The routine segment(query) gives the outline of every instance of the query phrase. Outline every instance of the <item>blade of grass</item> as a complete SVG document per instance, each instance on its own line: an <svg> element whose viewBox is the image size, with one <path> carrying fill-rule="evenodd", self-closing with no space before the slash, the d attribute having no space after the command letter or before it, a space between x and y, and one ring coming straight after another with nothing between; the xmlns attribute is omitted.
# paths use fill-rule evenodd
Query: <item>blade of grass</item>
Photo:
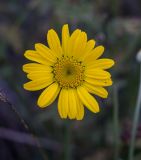
<svg viewBox="0 0 141 160"><path fill-rule="evenodd" d="M114 106L113 110L114 108L113 113L113 118L114 132L114 144L115 142L114 147L114 159L117 160L119 159L119 140L120 142L119 135L119 110L118 95L118 89L116 85L114 85L113 93L114 92L113 94Z"/></svg>
<svg viewBox="0 0 141 160"><path fill-rule="evenodd" d="M130 160L133 160L134 158L135 143L136 134L138 125L139 117L141 106L141 63L140 65L140 82L139 86L138 95L137 99L136 106L134 114L133 122L131 136L130 144L129 149L129 153L128 157L129 155L128 159Z"/></svg>

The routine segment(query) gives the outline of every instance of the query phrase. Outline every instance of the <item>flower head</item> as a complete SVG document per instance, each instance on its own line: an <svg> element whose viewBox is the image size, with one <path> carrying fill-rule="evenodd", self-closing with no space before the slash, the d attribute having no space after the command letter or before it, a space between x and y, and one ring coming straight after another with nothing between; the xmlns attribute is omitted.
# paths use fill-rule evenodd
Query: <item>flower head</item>
<svg viewBox="0 0 141 160"><path fill-rule="evenodd" d="M107 98L108 94L107 90L104 87L112 85L111 74L105 70L113 66L115 61L106 58L98 59L102 54L104 50L104 46L99 46L95 47L95 40L87 40L87 34L81 30L77 29L70 35L68 26L67 24L62 27L62 42L60 42L59 38L56 32L52 29L48 31L47 35L47 39L49 47L39 43L35 44L35 50L28 50L24 53L25 57L34 62L23 65L23 71L27 73L27 76L31 81L24 84L24 87L26 90L33 91L44 89L44 90L39 97L37 103L39 107L43 108L49 106L58 96L58 111L61 118L65 118L81 120L84 115L84 105L91 111L95 113L99 112L99 106L95 98L91 94L99 96L103 98Z"/></svg>

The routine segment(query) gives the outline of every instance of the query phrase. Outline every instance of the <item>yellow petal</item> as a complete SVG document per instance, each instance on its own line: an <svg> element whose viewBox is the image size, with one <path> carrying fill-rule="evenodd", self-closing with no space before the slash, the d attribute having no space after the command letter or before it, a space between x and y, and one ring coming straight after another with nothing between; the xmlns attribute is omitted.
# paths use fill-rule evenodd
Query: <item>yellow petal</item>
<svg viewBox="0 0 141 160"><path fill-rule="evenodd" d="M89 52L93 49L95 45L95 41L93 40L89 40L86 44L86 46L84 50L82 56L81 54L80 60L83 61L84 60L87 55L88 57Z"/></svg>
<svg viewBox="0 0 141 160"><path fill-rule="evenodd" d="M101 69L88 69L88 67L85 71L85 73L84 73L86 77L97 79L109 79L111 77L110 73Z"/></svg>
<svg viewBox="0 0 141 160"><path fill-rule="evenodd" d="M112 80L110 79L102 79L104 80L90 78L89 77L85 77L85 81L93 85L98 86L111 86L112 84Z"/></svg>
<svg viewBox="0 0 141 160"><path fill-rule="evenodd" d="M53 103L57 96L60 90L59 85L58 87L58 83L54 83L52 84L44 90L41 94L38 99L38 102L37 103L39 107L43 108L48 106L52 103Z"/></svg>
<svg viewBox="0 0 141 160"><path fill-rule="evenodd" d="M102 97L103 98L107 98L108 97L108 93L106 89L102 87L98 86L95 86L90 84L86 82L84 82L83 85L87 90L89 92L98 96Z"/></svg>
<svg viewBox="0 0 141 160"><path fill-rule="evenodd" d="M91 68L95 69L96 68L104 69L108 69L112 67L115 63L112 59L108 59L104 58L103 59L99 59L94 61L94 62L89 64L88 68L90 69Z"/></svg>
<svg viewBox="0 0 141 160"><path fill-rule="evenodd" d="M81 101L79 99L79 104L77 106L77 112L76 119L78 120L82 120L84 116L84 107Z"/></svg>
<svg viewBox="0 0 141 160"><path fill-rule="evenodd" d="M62 89L59 95L58 104L58 112L61 118L65 118L63 114L64 112L63 100L62 95ZM67 104L68 104L68 103L67 102Z"/></svg>
<svg viewBox="0 0 141 160"><path fill-rule="evenodd" d="M68 89L62 89L59 96L58 105L58 111L61 118L67 118L69 108L68 95Z"/></svg>
<svg viewBox="0 0 141 160"><path fill-rule="evenodd" d="M43 78L45 79L40 79L32 81L25 83L23 87L25 87L23 88L30 91L34 91L42 89L48 86L52 83L53 83L53 80L49 78Z"/></svg>
<svg viewBox="0 0 141 160"><path fill-rule="evenodd" d="M52 29L50 29L47 34L47 38L48 44L51 50L54 51L54 52L58 58L60 58L62 54L62 50L59 38L56 32Z"/></svg>
<svg viewBox="0 0 141 160"><path fill-rule="evenodd" d="M76 119L78 120L82 120L84 116L84 107L78 95L77 90L74 92L75 94L77 106L77 110Z"/></svg>
<svg viewBox="0 0 141 160"><path fill-rule="evenodd" d="M69 89L68 92L68 98L69 108L68 117L71 119L75 119L77 114L77 106L75 94L74 91L75 93L75 89Z"/></svg>
<svg viewBox="0 0 141 160"><path fill-rule="evenodd" d="M104 51L104 47L103 46L99 46L95 48L87 55L89 56L86 56L85 60L84 58L84 63L87 65L91 64L92 62L93 64L93 61L100 57L103 53Z"/></svg>
<svg viewBox="0 0 141 160"><path fill-rule="evenodd" d="M96 42L94 42L96 41L92 39L88 41L86 45L85 52L88 53L94 48Z"/></svg>
<svg viewBox="0 0 141 160"><path fill-rule="evenodd" d="M70 36L69 31L68 24L65 24L62 28L62 42L63 54L66 55L68 45L68 41Z"/></svg>
<svg viewBox="0 0 141 160"><path fill-rule="evenodd" d="M36 72L48 72L48 73L52 72L53 69L51 69L53 68L46 65L42 65L37 63L29 63L24 65L23 66L23 71L27 73Z"/></svg>
<svg viewBox="0 0 141 160"><path fill-rule="evenodd" d="M52 78L53 80L53 74L48 72L43 71L45 72L40 71L38 72L32 72L28 74L27 73L27 78L29 78L31 80L36 80L42 78L48 77L49 78L50 76L50 80Z"/></svg>
<svg viewBox="0 0 141 160"><path fill-rule="evenodd" d="M56 56L55 58L55 54L46 46L40 43L36 43L38 44L35 44L35 48L38 53L44 58L48 61L53 62L51 63L55 63L57 58Z"/></svg>
<svg viewBox="0 0 141 160"><path fill-rule="evenodd" d="M44 58L35 51L31 50L27 50L24 55L26 58L32 61L36 61L35 62L47 65L51 65L53 63L51 63Z"/></svg>
<svg viewBox="0 0 141 160"><path fill-rule="evenodd" d="M73 50L75 41L76 41L79 36L81 32L81 30L77 29L72 33L72 34L69 39L68 43L67 52L66 51L67 56L70 56L71 58Z"/></svg>
<svg viewBox="0 0 141 160"><path fill-rule="evenodd" d="M77 92L78 94L80 99L85 106L91 111L95 113L99 112L99 106L97 102L93 96L88 93L88 92L84 87L80 86L77 88Z"/></svg>
<svg viewBox="0 0 141 160"><path fill-rule="evenodd" d="M86 47L87 39L87 34L85 32L81 32L79 35L79 36L74 43L74 47L72 51L72 55L77 58L81 58L83 56L85 47Z"/></svg>

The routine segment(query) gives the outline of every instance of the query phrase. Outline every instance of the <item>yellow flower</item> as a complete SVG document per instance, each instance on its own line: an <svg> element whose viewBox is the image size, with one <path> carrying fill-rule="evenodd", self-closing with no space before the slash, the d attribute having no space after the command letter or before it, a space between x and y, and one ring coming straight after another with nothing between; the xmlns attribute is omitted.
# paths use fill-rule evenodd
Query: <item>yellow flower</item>
<svg viewBox="0 0 141 160"><path fill-rule="evenodd" d="M56 32L52 29L48 31L47 35L47 39L49 47L39 43L35 44L35 50L28 50L24 53L25 57L34 62L23 65L23 71L27 73L27 76L31 81L24 84L24 87L26 90L33 91L39 90L45 88L39 97L37 103L39 107L43 108L49 106L57 97L59 94L58 107L58 111L61 118L65 118L81 120L84 116L84 105L91 111L95 113L99 112L99 106L96 100L90 93L94 94L103 98L107 98L108 94L107 90L104 87L112 85L111 74L105 70L113 66L115 61L106 58L98 59L102 54L104 50L104 46L99 46L95 47L95 40L87 40L87 34L81 30L77 29L70 35L68 26L67 24L62 27L62 42L60 42L59 38Z"/></svg>

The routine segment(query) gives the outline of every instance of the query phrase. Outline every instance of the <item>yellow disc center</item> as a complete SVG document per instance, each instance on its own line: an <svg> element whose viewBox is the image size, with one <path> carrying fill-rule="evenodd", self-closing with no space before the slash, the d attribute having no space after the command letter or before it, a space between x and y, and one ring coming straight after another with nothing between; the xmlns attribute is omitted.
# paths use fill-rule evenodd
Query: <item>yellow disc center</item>
<svg viewBox="0 0 141 160"><path fill-rule="evenodd" d="M55 80L59 83L60 87L67 88L75 88L80 85L81 85L82 81L83 83L84 77L84 67L81 62L79 62L73 59L74 58L65 57L60 58L62 59L58 59L58 61L54 64L53 69L54 76Z"/></svg>

